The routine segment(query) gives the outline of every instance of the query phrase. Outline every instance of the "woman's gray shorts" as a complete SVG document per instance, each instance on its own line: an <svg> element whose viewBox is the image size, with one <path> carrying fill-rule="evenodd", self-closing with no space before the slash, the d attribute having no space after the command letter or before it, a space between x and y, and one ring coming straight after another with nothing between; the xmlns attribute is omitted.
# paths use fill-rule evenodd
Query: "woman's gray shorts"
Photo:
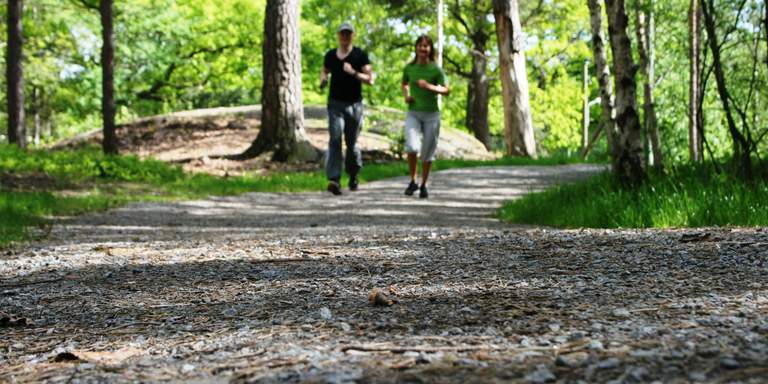
<svg viewBox="0 0 768 384"><path fill-rule="evenodd" d="M421 160L431 162L435 160L438 140L440 129L440 112L432 112L408 111L406 116L405 125L405 153L420 153Z"/></svg>

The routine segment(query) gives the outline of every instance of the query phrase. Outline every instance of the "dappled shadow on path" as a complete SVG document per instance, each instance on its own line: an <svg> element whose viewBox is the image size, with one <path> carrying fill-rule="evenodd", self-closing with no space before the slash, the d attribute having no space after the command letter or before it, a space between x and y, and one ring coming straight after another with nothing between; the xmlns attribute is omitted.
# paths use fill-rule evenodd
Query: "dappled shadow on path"
<svg viewBox="0 0 768 384"><path fill-rule="evenodd" d="M222 236L239 237L250 237L260 233L267 235L285 232L305 231L307 236L318 235L326 231L341 231L345 233L361 233L371 229L446 228L498 228L500 223L493 217L502 202L556 183L582 179L599 171L603 167L588 165L570 165L557 167L490 167L450 170L436 173L430 186L431 196L426 200L402 195L408 179L400 178L363 185L360 191L337 198L327 193L301 193L297 194L257 193L231 197L217 197L206 200L176 203L135 204L108 213L61 221L57 238L64 243L74 238L83 241L82 235L93 241L130 241L137 238L166 239L182 236L186 238L206 238Z"/></svg>
<svg viewBox="0 0 768 384"><path fill-rule="evenodd" d="M302 381L347 373L361 380L388 382L416 378L456 382L522 379L543 366L560 379L609 380L630 375L630 369L645 367L640 381L686 379L693 373L704 373L706 380L732 374L734 378L760 377L757 368L765 365L766 298L768 233L759 230L711 231L701 242L683 242L680 231L474 231L451 230L412 235L401 231L382 238L330 238L302 241L213 240L189 244L186 249L174 249L176 242L159 242L134 249L118 248L95 249L88 253L89 265L36 272L8 280L1 299L4 309L33 320L35 326L7 331L2 338L25 347L9 354L6 374L34 379L54 371L70 377L99 377L105 379L206 379L222 378ZM121 348L129 345L142 351L138 357L81 369L66 364L10 371L25 355L34 354L44 361L61 348L77 351ZM473 346L466 351L410 354L382 352L356 353L348 347L372 345L411 348ZM366 300L370 288L391 286L399 303L389 308L371 307ZM556 362L558 355L566 351L583 362ZM739 367L724 367L722 359L733 358Z"/></svg>

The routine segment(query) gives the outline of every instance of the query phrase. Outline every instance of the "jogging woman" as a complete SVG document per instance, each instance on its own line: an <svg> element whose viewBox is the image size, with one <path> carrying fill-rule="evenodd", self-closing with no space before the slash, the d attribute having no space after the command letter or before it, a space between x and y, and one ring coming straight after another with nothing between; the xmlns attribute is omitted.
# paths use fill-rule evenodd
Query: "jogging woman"
<svg viewBox="0 0 768 384"><path fill-rule="evenodd" d="M448 95L450 91L447 85L444 72L435 62L435 52L432 38L422 34L415 42L415 58L411 63L407 64L403 72L402 91L408 107L405 123L405 150L407 154L410 177L410 183L405 191L406 195L411 196L418 189L420 198L428 198L427 184L433 161L435 160L440 127L440 115L438 99L438 95ZM417 184L417 168L419 155L422 162L422 173L421 184Z"/></svg>

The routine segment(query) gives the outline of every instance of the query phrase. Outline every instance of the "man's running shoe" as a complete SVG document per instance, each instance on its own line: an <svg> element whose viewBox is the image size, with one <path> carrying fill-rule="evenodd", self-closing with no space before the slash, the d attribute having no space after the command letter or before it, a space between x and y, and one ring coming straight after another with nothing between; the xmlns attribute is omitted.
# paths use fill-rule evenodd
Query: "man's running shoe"
<svg viewBox="0 0 768 384"><path fill-rule="evenodd" d="M341 187L340 186L338 182L334 181L330 181L327 187L327 191L331 192L332 194L337 196L342 195Z"/></svg>

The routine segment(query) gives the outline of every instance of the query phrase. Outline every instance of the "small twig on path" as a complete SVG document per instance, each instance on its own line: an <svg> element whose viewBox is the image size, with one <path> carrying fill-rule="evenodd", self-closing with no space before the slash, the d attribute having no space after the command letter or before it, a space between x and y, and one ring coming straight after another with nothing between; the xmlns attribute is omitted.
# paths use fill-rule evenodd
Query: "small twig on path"
<svg viewBox="0 0 768 384"><path fill-rule="evenodd" d="M273 263L282 263L297 262L320 261L320 259L312 258L285 258L283 259L275 259L251 260L251 262L256 263L266 263L264 264Z"/></svg>
<svg viewBox="0 0 768 384"><path fill-rule="evenodd" d="M355 351L368 352L389 352L394 353L417 352L429 353L446 352L462 352L482 350L508 350L509 348L490 345L468 346L444 346L440 347L424 346L415 346L411 347L405 346L397 346L360 345L356 346L349 346L341 348L341 352Z"/></svg>
<svg viewBox="0 0 768 384"><path fill-rule="evenodd" d="M41 280L24 282L20 282L8 284L0 284L0 288L13 288L25 286L43 284L57 282L65 279L63 278L65 277L60 277L55 279Z"/></svg>

